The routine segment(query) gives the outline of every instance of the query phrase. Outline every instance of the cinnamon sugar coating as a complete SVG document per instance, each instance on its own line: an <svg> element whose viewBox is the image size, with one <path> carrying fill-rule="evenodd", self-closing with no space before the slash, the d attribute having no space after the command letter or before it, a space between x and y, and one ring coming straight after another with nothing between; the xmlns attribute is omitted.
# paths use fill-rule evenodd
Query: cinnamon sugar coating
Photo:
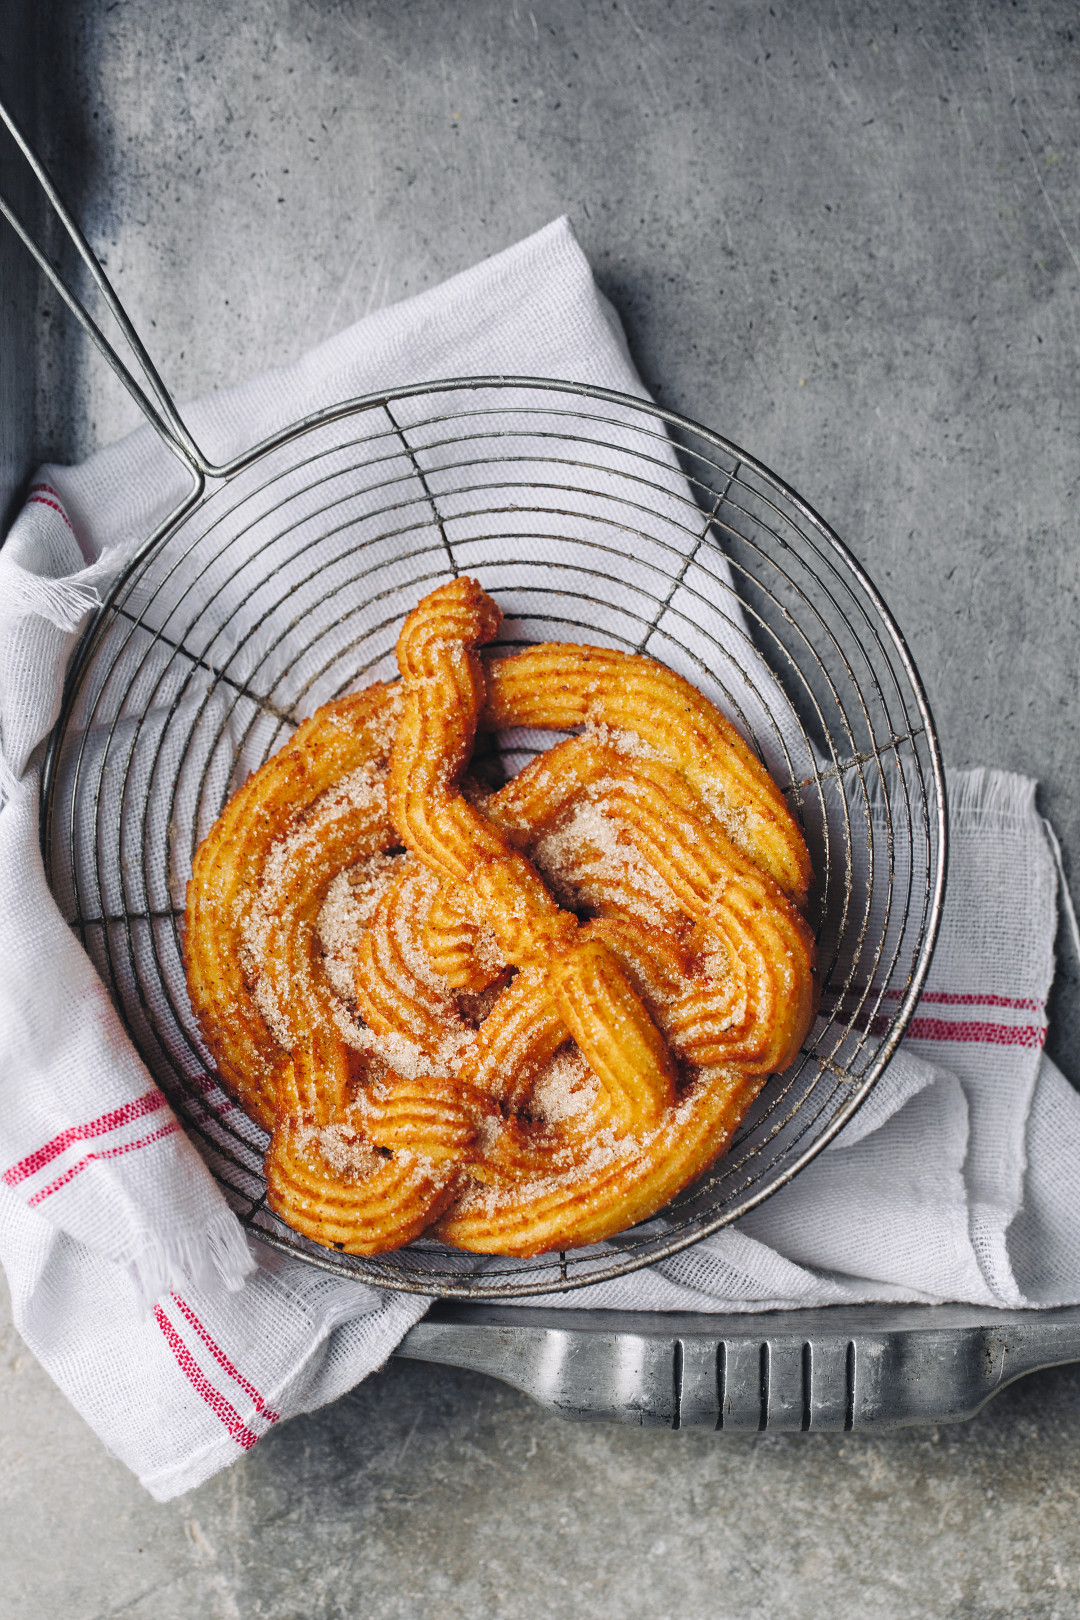
<svg viewBox="0 0 1080 1620"><path fill-rule="evenodd" d="M527 1256L602 1240L652 1214L716 1160L767 1075L793 1060L816 1012L814 941L802 912L811 875L805 845L779 791L727 720L684 680L648 658L553 643L487 662L479 650L498 633L499 610L473 579L457 579L430 593L406 619L397 643L401 683L376 687L323 709L234 796L198 852L188 896L185 954L191 998L222 1082L272 1135L266 1166L270 1206L308 1237L355 1253L377 1253L426 1234L481 1253ZM480 728L586 728L541 756L495 793L462 784Z"/></svg>

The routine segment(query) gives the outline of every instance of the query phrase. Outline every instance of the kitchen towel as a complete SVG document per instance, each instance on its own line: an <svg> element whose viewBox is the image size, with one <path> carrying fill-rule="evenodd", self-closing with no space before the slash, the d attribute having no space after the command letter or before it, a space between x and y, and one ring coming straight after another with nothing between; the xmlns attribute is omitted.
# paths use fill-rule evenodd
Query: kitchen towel
<svg viewBox="0 0 1080 1620"><path fill-rule="evenodd" d="M0 1248L20 1333L87 1420L159 1500L191 1488L249 1448L279 1420L336 1398L383 1361L428 1301L332 1277L247 1240L131 1044L88 960L61 917L44 882L36 828L41 742L59 712L64 668L85 615L148 532L178 502L186 476L148 428L72 468L44 467L0 554L0 734L5 805L0 813L0 1183ZM1042 1054L1055 929L1057 871L1049 836L1035 809L1033 783L1001 773L974 772L952 777L953 867L939 949L910 1035L868 1101L831 1146L791 1184L740 1223L657 1266L543 1304L726 1311L871 1300L966 1300L990 1305L1051 1304L1080 1300L1079 1098ZM401 383L464 375L519 374L578 379L642 396L616 316L599 292L567 222L562 221L424 295L375 313L290 366L194 405L185 413L195 436L222 460L318 407Z"/></svg>

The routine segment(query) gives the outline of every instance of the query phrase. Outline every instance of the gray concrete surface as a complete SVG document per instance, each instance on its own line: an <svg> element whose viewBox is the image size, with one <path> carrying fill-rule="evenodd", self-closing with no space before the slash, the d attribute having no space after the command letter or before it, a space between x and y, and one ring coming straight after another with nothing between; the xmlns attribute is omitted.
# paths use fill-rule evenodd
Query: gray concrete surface
<svg viewBox="0 0 1080 1620"><path fill-rule="evenodd" d="M166 9L149 0L61 0L37 13L44 146L177 393L186 397L291 356L370 309L428 285L568 210L604 287L620 309L645 380L661 400L718 428L778 470L835 525L886 593L923 672L950 764L991 763L1037 775L1068 855L1080 867L1080 797L1074 792L1080 292L1080 15L1073 3L670 0L264 0L194 0ZM1080 1612L1080 1372L1044 1373L1004 1396L969 1428L884 1437L726 1437L570 1429L482 1378L398 1364L328 1411L288 1425L221 1478L169 1508L150 1505L11 1340L1 1361L3 1616L411 1616L727 1616L1070 1617ZM37 453L75 459L131 424L131 409L45 302L33 441ZM1054 1056L1080 1080L1077 974L1067 967L1053 1011Z"/></svg>
<svg viewBox="0 0 1080 1620"><path fill-rule="evenodd" d="M1080 1609L1080 1367L1039 1374L1008 1390L972 1424L870 1438L858 1435L730 1436L568 1425L489 1379L421 1364L394 1363L334 1406L285 1426L205 1487L165 1507L152 1505L120 1464L104 1458L92 1437L10 1334L0 1350L0 1370L8 1387L0 1465L0 1613L8 1620L249 1620L593 1620L961 1620L1072 1620Z"/></svg>

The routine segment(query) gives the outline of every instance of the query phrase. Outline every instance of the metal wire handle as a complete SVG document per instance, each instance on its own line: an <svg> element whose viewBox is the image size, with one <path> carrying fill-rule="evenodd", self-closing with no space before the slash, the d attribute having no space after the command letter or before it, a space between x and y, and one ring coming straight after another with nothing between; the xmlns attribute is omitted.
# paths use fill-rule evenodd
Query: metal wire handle
<svg viewBox="0 0 1080 1620"><path fill-rule="evenodd" d="M198 445L106 273L47 170L6 103L0 97L0 118L27 164L41 192L86 267L133 354L142 382L137 379L78 295L72 290L10 201L0 191L0 211L111 370L116 375L165 444L192 475L193 490L156 530L152 540L169 528L204 492L207 479L226 479L273 446L288 439L294 433L334 419L351 409L353 401L314 412L225 462L213 462Z"/></svg>
<svg viewBox="0 0 1080 1620"><path fill-rule="evenodd" d="M182 419L169 392L105 272L93 252L81 228L61 198L54 182L8 107L0 99L0 117L30 169L40 189L92 277L131 349L146 386L142 387L79 298L68 285L8 200L0 192L0 211L111 369L124 385L144 415L175 455L190 469L200 488L205 477L223 472L208 460L196 443Z"/></svg>

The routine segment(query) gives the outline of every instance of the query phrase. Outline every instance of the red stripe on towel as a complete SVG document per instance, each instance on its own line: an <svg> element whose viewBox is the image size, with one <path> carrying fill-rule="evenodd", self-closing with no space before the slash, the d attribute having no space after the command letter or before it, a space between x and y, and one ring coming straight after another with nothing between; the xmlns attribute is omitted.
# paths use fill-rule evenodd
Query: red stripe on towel
<svg viewBox="0 0 1080 1620"><path fill-rule="evenodd" d="M50 486L46 484L35 484L30 487L26 504L42 504L58 512L67 526L74 532L73 527L60 501L58 493Z"/></svg>
<svg viewBox="0 0 1080 1620"><path fill-rule="evenodd" d="M89 1139L106 1134L150 1113L165 1105L164 1095L155 1088L137 1099L108 1112L87 1123L67 1129L4 1172L2 1178L5 1184L12 1187L42 1169L74 1142Z"/></svg>
<svg viewBox="0 0 1080 1620"><path fill-rule="evenodd" d="M1046 1030L1043 1026L1010 1026L978 1021L951 1022L944 1019L914 1017L906 1032L906 1038L936 1041L989 1044L1030 1048L1040 1048L1045 1044ZM884 1034L888 1027L888 1019L875 1018L872 1022L872 1034Z"/></svg>
<svg viewBox="0 0 1080 1620"><path fill-rule="evenodd" d="M174 1119L148 1136L104 1150L91 1152L72 1166L53 1182L33 1195L27 1202L29 1206L34 1206L62 1188L91 1163L121 1156L172 1135L180 1129L179 1123Z"/></svg>
<svg viewBox="0 0 1080 1620"><path fill-rule="evenodd" d="M200 1369L188 1349L161 1307L154 1306L154 1317L178 1365L192 1386L229 1431L233 1439L244 1449L249 1449L258 1441L258 1436L245 1426L237 1412L219 1391L213 1388Z"/></svg>
<svg viewBox="0 0 1080 1620"><path fill-rule="evenodd" d="M1034 1011L1038 1011L1046 1004L1042 1001L1031 998L1016 998L990 994L984 995L948 992L927 992L920 997L920 1004L925 1003L944 1005L973 1006L985 1006ZM901 992L889 992L899 998Z"/></svg>
<svg viewBox="0 0 1080 1620"><path fill-rule="evenodd" d="M214 1358L252 1401L259 1413L270 1423L278 1421L280 1415L268 1407L260 1393L238 1370L226 1354L211 1336L190 1306L181 1296L173 1292L171 1296L186 1319L210 1351Z"/></svg>

